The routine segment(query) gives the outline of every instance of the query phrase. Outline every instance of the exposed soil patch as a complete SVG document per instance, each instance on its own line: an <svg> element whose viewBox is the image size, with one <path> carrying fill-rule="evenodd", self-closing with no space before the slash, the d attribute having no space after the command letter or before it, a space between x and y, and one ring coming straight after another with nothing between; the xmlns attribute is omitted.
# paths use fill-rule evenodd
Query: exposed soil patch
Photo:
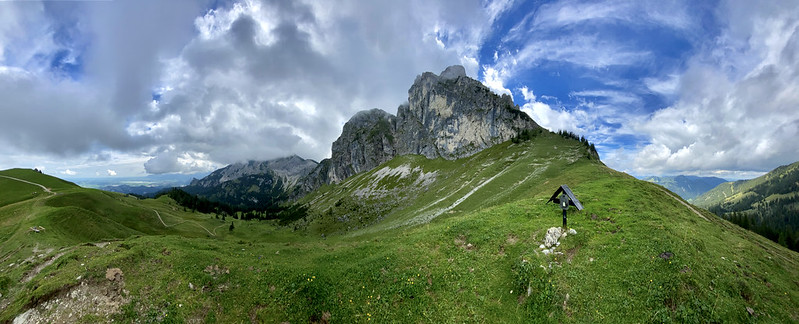
<svg viewBox="0 0 799 324"><path fill-rule="evenodd" d="M46 267L52 264L59 258L69 251L64 251L57 254L38 265L27 274L25 276L22 280L23 284L28 282L42 271Z"/></svg>
<svg viewBox="0 0 799 324"><path fill-rule="evenodd" d="M568 249L565 254L566 254L566 259L567 263L571 263L571 262L573 258L577 253L579 251L579 247L573 247L575 248Z"/></svg>
<svg viewBox="0 0 799 324"><path fill-rule="evenodd" d="M122 271L118 268L107 269L106 280L94 281L82 281L79 285L71 287L56 293L50 298L29 309L15 318L13 323L83 323L88 321L97 322L110 322L113 315L121 312L121 307L130 301L128 292L124 288L124 281Z"/></svg>
<svg viewBox="0 0 799 324"><path fill-rule="evenodd" d="M514 235L513 234L509 234L506 240L506 243L509 245L514 245L518 242L518 238Z"/></svg>
<svg viewBox="0 0 799 324"><path fill-rule="evenodd" d="M463 235L459 235L454 241L455 245L463 249L471 251L472 250L476 247L472 244L467 242L466 238L467 237Z"/></svg>

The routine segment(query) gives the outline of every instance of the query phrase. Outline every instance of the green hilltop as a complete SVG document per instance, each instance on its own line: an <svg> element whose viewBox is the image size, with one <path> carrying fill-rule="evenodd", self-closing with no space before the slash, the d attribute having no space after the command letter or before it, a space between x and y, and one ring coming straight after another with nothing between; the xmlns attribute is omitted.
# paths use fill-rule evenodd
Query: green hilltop
<svg viewBox="0 0 799 324"><path fill-rule="evenodd" d="M55 195L33 185L0 176L0 322L65 319L70 322L194 322L209 323L252 322L799 322L799 254L689 204L666 189L605 167L581 141L544 132L523 141L509 141L455 161L402 155L335 185L327 185L298 201L308 207L306 216L295 220L249 221L216 219L218 215L187 212L167 196L142 200L115 193L86 189L29 170L0 170L1 174L47 186ZM568 211L569 227L577 232L561 238L553 254L540 249L549 228L561 225L560 207L545 202L560 184L568 184L586 209Z"/></svg>

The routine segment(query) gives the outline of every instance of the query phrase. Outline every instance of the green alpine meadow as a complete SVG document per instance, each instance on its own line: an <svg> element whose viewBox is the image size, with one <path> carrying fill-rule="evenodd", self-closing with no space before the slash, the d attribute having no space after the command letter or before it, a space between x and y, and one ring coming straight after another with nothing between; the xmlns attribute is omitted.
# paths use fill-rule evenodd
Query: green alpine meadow
<svg viewBox="0 0 799 324"><path fill-rule="evenodd" d="M608 168L579 140L544 131L525 139L503 142L469 157L454 160L430 159L413 155L399 156L337 184L326 185L297 201L309 208L301 219L244 220L186 210L166 195L149 199L85 188L26 168L0 171L0 243L0 321L123 322L209 323L402 322L570 322L794 322L799 320L799 254L690 204L664 188ZM553 249L542 248L548 229L561 226L561 208L547 200L561 184L567 184L585 208L568 210L568 227L575 233L561 236Z"/></svg>
<svg viewBox="0 0 799 324"><path fill-rule="evenodd" d="M317 323L799 323L799 87L799 0L630 1L562 0L221 0L0 1L0 324L188 323Z"/></svg>

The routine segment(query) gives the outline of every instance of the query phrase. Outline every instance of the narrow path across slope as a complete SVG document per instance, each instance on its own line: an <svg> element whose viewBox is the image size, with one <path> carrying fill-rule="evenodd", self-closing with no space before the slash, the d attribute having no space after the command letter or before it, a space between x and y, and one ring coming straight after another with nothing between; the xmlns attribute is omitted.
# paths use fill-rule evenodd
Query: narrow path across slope
<svg viewBox="0 0 799 324"><path fill-rule="evenodd" d="M34 267L29 273L25 275L21 282L24 283L28 282L41 272L44 268L52 264L61 257L71 250L71 249L66 250L55 255L45 261Z"/></svg>
<svg viewBox="0 0 799 324"><path fill-rule="evenodd" d="M50 190L52 189L46 187L43 185L29 181L13 177L2 175L0 175L0 177L8 178L9 179L22 182L33 185L41 187L43 190L51 194L56 194Z"/></svg>
<svg viewBox="0 0 799 324"><path fill-rule="evenodd" d="M709 221L707 218L698 211L691 206L680 199L669 193L669 192L662 188L658 187L658 189L659 189L669 196L676 200L682 204L704 220Z"/></svg>
<svg viewBox="0 0 799 324"><path fill-rule="evenodd" d="M216 231L217 229L227 225L228 224L222 224L216 227L214 227L213 232L215 235L216 233Z"/></svg>
<svg viewBox="0 0 799 324"><path fill-rule="evenodd" d="M161 217L159 212L157 210L153 209L153 210L156 214L160 222L166 227L171 227L185 223L189 222L190 221L185 220L181 222L179 222L175 224L169 225L165 224L165 223ZM201 228L206 231L209 235L213 236L217 236L216 235L203 226L194 222L191 222L193 224L200 227Z"/></svg>

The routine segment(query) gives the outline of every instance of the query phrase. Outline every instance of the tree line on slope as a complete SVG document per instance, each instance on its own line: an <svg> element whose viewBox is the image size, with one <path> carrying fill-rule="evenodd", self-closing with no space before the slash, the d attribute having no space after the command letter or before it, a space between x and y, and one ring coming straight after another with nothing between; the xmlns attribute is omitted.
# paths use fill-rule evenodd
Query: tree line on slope
<svg viewBox="0 0 799 324"><path fill-rule="evenodd" d="M766 201L758 203L756 208L742 211L729 211L725 208L718 205L709 207L708 210L725 219L738 225L743 228L750 230L757 233L794 251L799 251L799 215L797 208L799 201L799 197L794 196L783 198L778 198L771 201Z"/></svg>
<svg viewBox="0 0 799 324"><path fill-rule="evenodd" d="M708 208L711 212L736 224L759 234L795 251L799 251L799 193L799 168L790 169L782 172L779 168L773 171L775 175L753 187L741 198L735 201L717 204Z"/></svg>
<svg viewBox="0 0 799 324"><path fill-rule="evenodd" d="M174 188L158 193L155 198L166 195L176 201L176 203L193 212L198 211L202 213L215 214L217 218L224 220L228 217L244 220L272 220L277 219L282 226L304 217L307 213L307 207L296 204L277 205L271 204L258 208L246 208L234 206L221 202L209 200L198 195L192 195L178 188Z"/></svg>

